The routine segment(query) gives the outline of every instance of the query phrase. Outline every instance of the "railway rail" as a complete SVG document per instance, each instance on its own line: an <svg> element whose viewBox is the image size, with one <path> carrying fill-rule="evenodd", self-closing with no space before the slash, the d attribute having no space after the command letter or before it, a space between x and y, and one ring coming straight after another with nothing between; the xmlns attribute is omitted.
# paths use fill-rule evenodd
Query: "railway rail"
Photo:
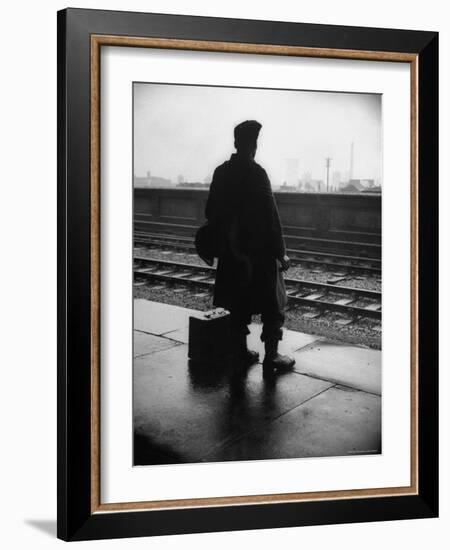
<svg viewBox="0 0 450 550"><path fill-rule="evenodd" d="M284 235L287 246L291 248L312 250L316 252L332 252L338 250L346 254L363 256L369 258L381 259L381 244L373 242L360 240L340 240L336 238L329 238L310 235L301 235L290 233L287 228ZM135 224L134 229L136 233L157 235L162 233L166 237L171 236L176 238L181 237L192 240L195 233L196 227L188 226L182 226L177 224L149 222L148 227L146 226L147 222L140 220L135 220ZM364 238L357 235L356 238Z"/></svg>
<svg viewBox="0 0 450 550"><path fill-rule="evenodd" d="M351 255L319 251L314 251L288 248L287 251L293 264L299 264L323 267L345 272L366 275L381 276L381 260L377 258ZM191 252L195 251L194 241L192 237L155 233L135 232L134 238L135 244L145 246L170 247L176 249Z"/></svg>
<svg viewBox="0 0 450 550"><path fill-rule="evenodd" d="M377 291L298 279L285 278L289 305L297 305L308 306L320 311L331 311L343 313L350 316L350 321L359 318L381 319L382 312L381 307L381 293ZM157 259L152 259L144 256L134 255L134 273L136 278L175 284L181 284L209 289L213 288L215 277L215 268L211 267Z"/></svg>

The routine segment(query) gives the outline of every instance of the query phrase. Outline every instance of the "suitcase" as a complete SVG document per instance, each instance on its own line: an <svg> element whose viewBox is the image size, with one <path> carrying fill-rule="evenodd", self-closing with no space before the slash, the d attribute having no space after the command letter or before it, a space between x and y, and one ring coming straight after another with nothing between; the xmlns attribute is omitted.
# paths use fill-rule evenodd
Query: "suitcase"
<svg viewBox="0 0 450 550"><path fill-rule="evenodd" d="M189 318L189 336L188 355L191 360L198 362L205 362L213 360L219 360L228 356L230 352L230 316L229 312L221 308L215 309Z"/></svg>

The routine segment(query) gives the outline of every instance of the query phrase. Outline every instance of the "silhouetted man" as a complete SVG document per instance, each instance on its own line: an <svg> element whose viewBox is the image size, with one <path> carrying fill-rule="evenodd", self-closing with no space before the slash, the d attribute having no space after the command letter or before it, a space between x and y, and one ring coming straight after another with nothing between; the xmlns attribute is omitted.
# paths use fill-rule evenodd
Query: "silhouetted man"
<svg viewBox="0 0 450 550"><path fill-rule="evenodd" d="M281 339L287 299L282 272L288 269L289 265L277 207L273 196L269 179L264 169L254 161L261 124L256 121L245 121L234 128L234 144L237 150L230 159L216 168L211 185L205 213L207 219L216 232L219 249L214 294L214 305L230 310L233 353L241 360L250 364L258 360L258 354L248 349L246 340L252 314L261 314L263 326L261 338L265 345L264 368L269 371L276 369L289 369L295 364L294 359L278 354L278 344Z"/></svg>

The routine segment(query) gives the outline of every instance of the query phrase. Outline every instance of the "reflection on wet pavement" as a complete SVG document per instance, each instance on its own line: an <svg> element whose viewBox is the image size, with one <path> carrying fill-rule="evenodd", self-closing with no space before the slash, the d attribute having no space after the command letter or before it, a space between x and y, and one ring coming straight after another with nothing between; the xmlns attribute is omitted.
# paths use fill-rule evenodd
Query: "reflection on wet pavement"
<svg viewBox="0 0 450 550"><path fill-rule="evenodd" d="M137 299L135 303L134 360L133 378L134 465L310 457L381 453L381 377L380 352L326 343L313 336L287 331L284 344L297 358L294 372L264 379L260 363L245 369L226 360L211 364L199 364L188 360L185 336L190 311L157 303L158 324L150 313L153 303ZM254 324L251 337L254 348L257 343L258 327Z"/></svg>

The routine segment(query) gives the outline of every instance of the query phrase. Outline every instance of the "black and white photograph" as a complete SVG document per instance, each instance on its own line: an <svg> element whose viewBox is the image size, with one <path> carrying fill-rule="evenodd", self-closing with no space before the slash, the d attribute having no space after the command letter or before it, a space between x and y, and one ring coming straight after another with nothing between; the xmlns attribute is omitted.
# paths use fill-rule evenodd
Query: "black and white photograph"
<svg viewBox="0 0 450 550"><path fill-rule="evenodd" d="M377 455L382 453L382 277L383 103L381 94L306 90L255 88L134 82L133 87L133 260L133 466L193 463Z"/></svg>
<svg viewBox="0 0 450 550"><path fill-rule="evenodd" d="M83 542L82 550L176 550L285 549L377 550L399 546L408 550L441 549L450 538L450 429L449 370L450 246L450 184L449 148L450 92L450 37L446 4L437 0L409 5L383 0L371 5L360 1L274 2L155 0L77 0L74 6L58 0L41 3L27 1L3 5L2 168L2 314L2 547L8 550L54 550L64 542Z"/></svg>

